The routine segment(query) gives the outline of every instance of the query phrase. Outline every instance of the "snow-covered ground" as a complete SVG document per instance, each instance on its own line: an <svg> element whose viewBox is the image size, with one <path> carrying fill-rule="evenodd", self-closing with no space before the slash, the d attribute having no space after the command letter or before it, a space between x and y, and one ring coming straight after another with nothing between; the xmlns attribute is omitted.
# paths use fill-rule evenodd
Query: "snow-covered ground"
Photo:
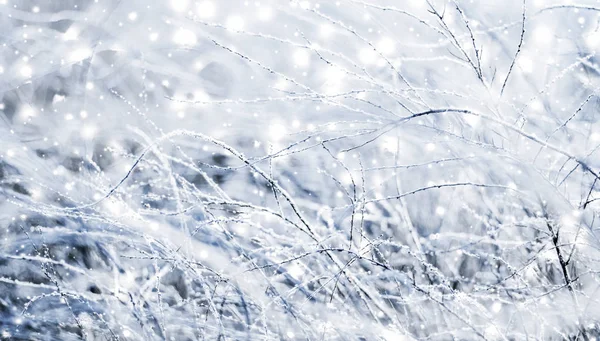
<svg viewBox="0 0 600 341"><path fill-rule="evenodd" d="M0 340L561 340L593 340L600 337L600 115L600 64L600 3L590 0L325 0L319 1L159 0L0 0Z"/></svg>

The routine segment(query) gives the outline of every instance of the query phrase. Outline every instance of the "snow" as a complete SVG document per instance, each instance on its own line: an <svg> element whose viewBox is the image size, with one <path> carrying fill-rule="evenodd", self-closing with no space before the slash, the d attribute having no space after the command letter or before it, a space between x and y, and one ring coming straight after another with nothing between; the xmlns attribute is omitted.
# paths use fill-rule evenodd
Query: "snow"
<svg viewBox="0 0 600 341"><path fill-rule="evenodd" d="M201 18L210 18L214 16L215 16L217 9L216 5L211 1L202 1L197 4L197 15Z"/></svg>
<svg viewBox="0 0 600 341"><path fill-rule="evenodd" d="M192 30L182 28L177 31L173 37L173 41L177 44L182 45L193 45L197 43L197 37L196 35ZM150 38L152 40L156 40L153 35L151 35Z"/></svg>
<svg viewBox="0 0 600 341"><path fill-rule="evenodd" d="M225 26L234 31L239 31L243 29L244 28L245 20L239 15L232 15L227 18Z"/></svg>
<svg viewBox="0 0 600 341"><path fill-rule="evenodd" d="M21 76L26 77L24 78L29 78L32 76L33 72L33 70L31 66L27 65L24 65L20 68L20 72Z"/></svg>
<svg viewBox="0 0 600 341"><path fill-rule="evenodd" d="M0 61L0 339L17 340L523 340L597 339L600 335L597 274L600 270L600 153L598 5L596 1L344 0L337 1L271 0L66 1L0 0L1 27Z"/></svg>

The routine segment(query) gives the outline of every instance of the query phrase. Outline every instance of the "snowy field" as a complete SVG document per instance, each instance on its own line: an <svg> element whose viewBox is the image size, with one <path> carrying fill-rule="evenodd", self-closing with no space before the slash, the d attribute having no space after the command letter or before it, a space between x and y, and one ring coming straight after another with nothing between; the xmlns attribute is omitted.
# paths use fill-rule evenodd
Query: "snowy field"
<svg viewBox="0 0 600 341"><path fill-rule="evenodd" d="M597 340L600 333L600 0L260 0L0 0L0 340L383 340Z"/></svg>

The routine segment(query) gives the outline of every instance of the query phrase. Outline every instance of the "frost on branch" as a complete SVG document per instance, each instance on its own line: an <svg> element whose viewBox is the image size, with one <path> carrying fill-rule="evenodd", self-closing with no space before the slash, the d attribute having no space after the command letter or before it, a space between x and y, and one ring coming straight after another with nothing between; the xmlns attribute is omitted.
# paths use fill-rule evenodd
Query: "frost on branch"
<svg viewBox="0 0 600 341"><path fill-rule="evenodd" d="M600 336L599 283L600 138L599 91L600 6L595 1L531 0L490 1L390 0L289 1L185 0L152 1L84 0L44 1L0 0L0 118L0 339L15 340L455 340L596 339Z"/></svg>

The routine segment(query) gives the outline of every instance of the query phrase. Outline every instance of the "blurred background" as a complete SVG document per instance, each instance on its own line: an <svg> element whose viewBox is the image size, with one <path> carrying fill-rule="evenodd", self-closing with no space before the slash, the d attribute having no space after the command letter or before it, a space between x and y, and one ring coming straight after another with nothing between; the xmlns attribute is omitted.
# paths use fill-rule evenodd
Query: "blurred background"
<svg viewBox="0 0 600 341"><path fill-rule="evenodd" d="M352 0L297 1L277 0L54 1L0 0L0 338L10 340L463 340L593 339L600 335L598 209L600 126L598 115L600 8L595 1L543 0L506 1Z"/></svg>

